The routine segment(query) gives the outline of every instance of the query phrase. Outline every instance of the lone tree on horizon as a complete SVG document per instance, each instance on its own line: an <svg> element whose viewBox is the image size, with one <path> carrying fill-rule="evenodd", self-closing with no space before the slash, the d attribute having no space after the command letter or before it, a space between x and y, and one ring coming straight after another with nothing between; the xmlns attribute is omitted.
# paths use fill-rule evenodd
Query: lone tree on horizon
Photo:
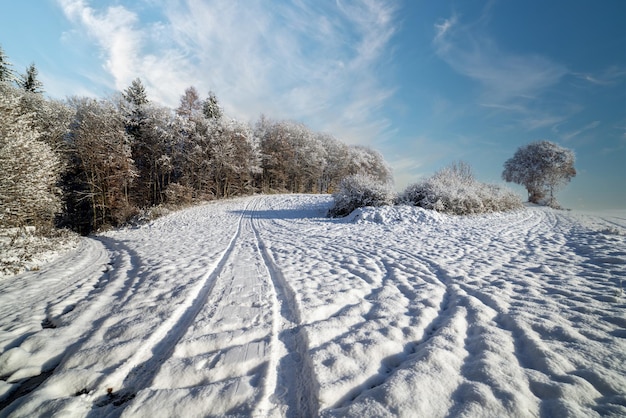
<svg viewBox="0 0 626 418"><path fill-rule="evenodd" d="M553 207L559 207L555 197L555 191L570 181L577 174L574 166L575 156L573 151L543 139L518 148L514 156L505 162L502 177L506 182L513 182L525 186L528 192L528 202L546 205Z"/></svg>

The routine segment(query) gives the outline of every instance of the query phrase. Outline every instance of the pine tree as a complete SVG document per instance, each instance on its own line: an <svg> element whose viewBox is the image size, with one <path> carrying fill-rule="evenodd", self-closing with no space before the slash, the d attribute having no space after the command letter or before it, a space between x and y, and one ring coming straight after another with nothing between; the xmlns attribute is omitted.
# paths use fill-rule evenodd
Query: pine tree
<svg viewBox="0 0 626 418"><path fill-rule="evenodd" d="M0 82L10 82L15 81L15 76L13 70L11 69L12 65L8 60L8 59L1 46L0 49Z"/></svg>
<svg viewBox="0 0 626 418"><path fill-rule="evenodd" d="M33 62L31 65L27 67L26 72L22 75L20 80L18 80L18 84L24 91L38 94L43 93L43 84L38 78L38 70Z"/></svg>
<svg viewBox="0 0 626 418"><path fill-rule="evenodd" d="M125 100L135 107L138 108L145 105L149 103L145 89L140 79L136 78L131 84L122 94Z"/></svg>
<svg viewBox="0 0 626 418"><path fill-rule="evenodd" d="M204 116L208 119L213 119L217 120L221 118L223 114L223 112L215 94L213 92L209 92L209 96L203 103L203 112Z"/></svg>

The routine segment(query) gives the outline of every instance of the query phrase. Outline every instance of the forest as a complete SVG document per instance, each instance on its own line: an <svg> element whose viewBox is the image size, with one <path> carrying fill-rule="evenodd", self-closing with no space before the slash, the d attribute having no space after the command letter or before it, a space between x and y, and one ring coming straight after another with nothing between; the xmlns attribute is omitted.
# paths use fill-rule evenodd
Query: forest
<svg viewBox="0 0 626 418"><path fill-rule="evenodd" d="M299 122L268 119L262 114L255 123L243 122L226 116L215 94L211 92L203 99L194 87L187 88L181 95L179 106L173 109L151 101L141 80L137 78L124 90L104 98L78 97L57 100L46 98L34 64L17 77L0 49L0 173L0 228L34 226L40 231L57 228L68 228L82 234L88 234L101 229L123 225L150 208L165 205L179 206L201 201L261 193L332 193L343 178L352 175L366 175L384 183L392 181L391 171L380 153L368 147L345 144L328 133L316 132Z"/></svg>

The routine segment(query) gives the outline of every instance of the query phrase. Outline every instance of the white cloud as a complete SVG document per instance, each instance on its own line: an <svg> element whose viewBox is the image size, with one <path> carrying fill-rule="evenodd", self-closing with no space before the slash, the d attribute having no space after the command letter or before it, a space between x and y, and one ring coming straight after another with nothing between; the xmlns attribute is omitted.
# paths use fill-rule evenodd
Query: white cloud
<svg viewBox="0 0 626 418"><path fill-rule="evenodd" d="M138 65L137 59L141 49L143 35L133 27L138 23L137 16L121 6L108 7L105 12L99 12L88 6L84 0L58 0L66 16L72 21L78 23L81 27L86 29L87 35L97 41L100 47L104 50L105 58L105 68L113 77L115 81L115 88L119 88L119 80L129 81L133 79L133 71Z"/></svg>
<svg viewBox="0 0 626 418"><path fill-rule="evenodd" d="M256 119L260 113L275 117L297 119L308 123L316 129L326 130L338 136L340 129L345 141L371 142L384 135L390 124L379 111L393 93L393 86L387 86L381 80L381 68L387 57L387 46L395 31L395 6L381 0L322 2L305 2L300 0L269 2L258 0L239 2L220 0L179 0L142 2L141 9L121 6L103 6L101 2L82 0L58 0L66 16L98 44L106 60L105 67L113 79L113 88L121 90L127 87L134 78L139 77L144 81L150 96L170 106L177 106L180 95L188 85L195 85L202 94L214 90L229 115L248 120ZM152 23L146 23L144 16L150 13Z"/></svg>

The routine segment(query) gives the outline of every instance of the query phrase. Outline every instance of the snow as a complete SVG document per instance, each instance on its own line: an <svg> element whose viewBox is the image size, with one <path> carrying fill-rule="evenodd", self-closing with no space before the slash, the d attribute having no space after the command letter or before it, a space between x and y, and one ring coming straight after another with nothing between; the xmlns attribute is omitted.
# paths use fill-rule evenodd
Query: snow
<svg viewBox="0 0 626 418"><path fill-rule="evenodd" d="M626 278L626 211L590 215L531 206L511 213L456 217L407 206L359 209L344 219L325 218L331 197L312 195L275 195L214 202L169 215L142 226L114 231L83 239L78 247L37 270L0 280L0 417L43 416L325 416L441 416L626 416L626 300L621 282Z"/></svg>
<svg viewBox="0 0 626 418"><path fill-rule="evenodd" d="M0 228L0 282L3 278L27 271L34 271L39 269L41 265L45 264L57 258L63 253L76 248L79 243L79 237L77 234L64 230L59 231L55 236L43 236L37 233L35 226L27 226L20 228Z"/></svg>

